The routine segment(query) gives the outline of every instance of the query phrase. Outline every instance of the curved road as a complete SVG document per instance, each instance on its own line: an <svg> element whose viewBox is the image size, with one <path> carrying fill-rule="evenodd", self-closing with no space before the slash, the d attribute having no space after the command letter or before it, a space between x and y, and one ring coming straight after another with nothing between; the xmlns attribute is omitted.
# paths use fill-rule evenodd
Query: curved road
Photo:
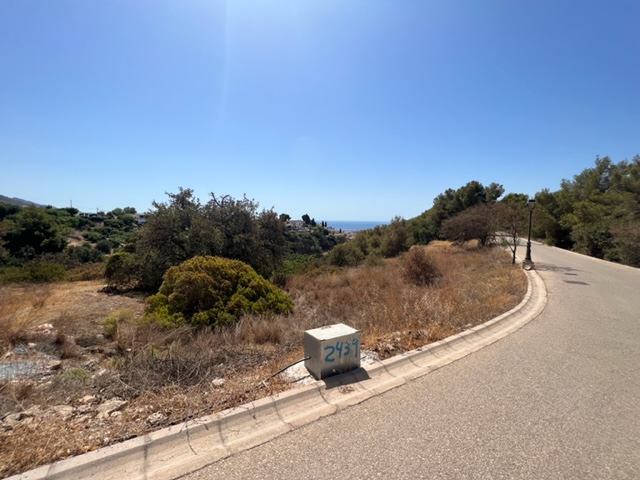
<svg viewBox="0 0 640 480"><path fill-rule="evenodd" d="M264 444L216 463L185 477L190 480L221 479L418 479L640 479L640 270L608 263L534 243L532 257L548 291L548 303L542 314L517 332L473 354L407 384Z"/></svg>

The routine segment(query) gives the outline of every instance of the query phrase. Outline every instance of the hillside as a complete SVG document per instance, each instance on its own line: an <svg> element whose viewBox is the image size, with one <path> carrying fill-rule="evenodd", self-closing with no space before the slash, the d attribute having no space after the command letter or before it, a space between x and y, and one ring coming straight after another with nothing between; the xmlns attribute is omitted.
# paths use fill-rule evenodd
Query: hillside
<svg viewBox="0 0 640 480"><path fill-rule="evenodd" d="M42 207L44 205L37 204L37 203L22 199L15 197L9 197L2 195L0 195L0 203L4 203L23 206L28 206L30 205Z"/></svg>

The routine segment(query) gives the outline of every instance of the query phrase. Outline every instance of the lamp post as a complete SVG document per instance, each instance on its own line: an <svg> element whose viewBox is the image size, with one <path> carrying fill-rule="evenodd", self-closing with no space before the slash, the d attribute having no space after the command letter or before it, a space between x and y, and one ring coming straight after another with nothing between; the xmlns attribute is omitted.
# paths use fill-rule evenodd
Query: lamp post
<svg viewBox="0 0 640 480"><path fill-rule="evenodd" d="M525 263L529 264L533 264L531 256L531 239L532 221L532 217L533 209L535 205L535 199L529 199L527 203L529 210L528 239L526 249Z"/></svg>

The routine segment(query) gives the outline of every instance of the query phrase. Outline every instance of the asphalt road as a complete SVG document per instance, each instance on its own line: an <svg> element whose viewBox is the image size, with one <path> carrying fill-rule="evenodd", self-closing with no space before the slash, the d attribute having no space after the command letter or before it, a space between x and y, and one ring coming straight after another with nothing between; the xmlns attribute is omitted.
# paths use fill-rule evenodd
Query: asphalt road
<svg viewBox="0 0 640 480"><path fill-rule="evenodd" d="M190 480L219 479L418 479L640 479L640 270L611 264L534 243L532 257L548 291L548 303L542 314L517 332L488 347L403 386L254 448L216 463L185 477Z"/></svg>

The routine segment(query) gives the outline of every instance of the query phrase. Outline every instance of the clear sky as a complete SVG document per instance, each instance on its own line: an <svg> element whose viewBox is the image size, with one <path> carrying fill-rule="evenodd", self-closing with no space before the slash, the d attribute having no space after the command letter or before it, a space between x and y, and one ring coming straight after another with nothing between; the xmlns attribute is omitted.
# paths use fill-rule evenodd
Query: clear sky
<svg viewBox="0 0 640 480"><path fill-rule="evenodd" d="M299 218L306 213L318 220L388 220L397 215L410 218L431 207L434 196L449 188L457 188L472 180L502 183L508 192L532 194L544 188L558 190L560 182L592 166L597 155L620 161L640 154L640 3L636 0L318 0L262 1L172 0L0 0L0 194L60 207L72 205L86 212L132 206L142 212L180 187L191 188L204 203L212 192L241 198L244 193L264 207Z"/></svg>

